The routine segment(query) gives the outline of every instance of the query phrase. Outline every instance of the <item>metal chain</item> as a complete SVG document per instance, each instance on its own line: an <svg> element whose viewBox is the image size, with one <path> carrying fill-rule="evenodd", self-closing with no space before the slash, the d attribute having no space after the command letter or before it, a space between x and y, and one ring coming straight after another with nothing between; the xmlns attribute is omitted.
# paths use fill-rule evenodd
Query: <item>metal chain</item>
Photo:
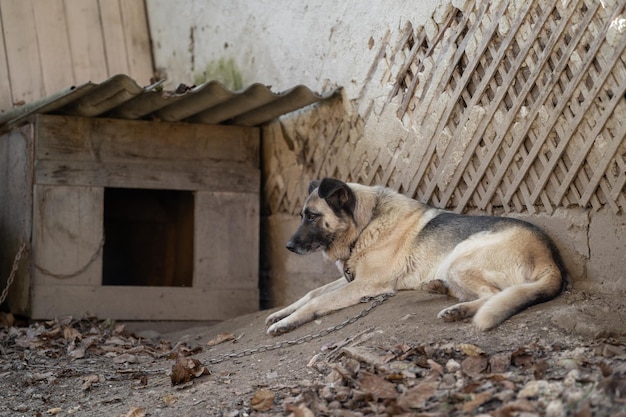
<svg viewBox="0 0 626 417"><path fill-rule="evenodd" d="M215 358L209 360L208 364L217 364L232 359L236 359L252 355L256 353L260 353L272 351L290 346L299 345L325 336L341 329L353 323L369 314L372 310L383 303L394 295L393 293L387 293L374 297L365 297L361 299L361 303L372 302L369 306L361 311L356 315L347 319L339 324L324 329L319 332L306 335L293 340L288 340L280 341L274 344L263 345L256 348L243 350L238 352L222 354Z"/></svg>
<svg viewBox="0 0 626 417"><path fill-rule="evenodd" d="M11 271L7 280L7 283L0 296L0 304L4 303L5 299L7 298L9 289L14 281L16 273L18 269L19 263L23 255L28 252L26 243L22 243L15 257L13 262Z"/></svg>
<svg viewBox="0 0 626 417"><path fill-rule="evenodd" d="M52 272L45 268L37 264L33 264L36 269L42 273L49 276L59 279L66 279L73 278L81 274L87 270L98 258L103 249L105 242L104 236L101 240L97 249L90 258L82 267L75 271L71 273L65 274L61 274Z"/></svg>

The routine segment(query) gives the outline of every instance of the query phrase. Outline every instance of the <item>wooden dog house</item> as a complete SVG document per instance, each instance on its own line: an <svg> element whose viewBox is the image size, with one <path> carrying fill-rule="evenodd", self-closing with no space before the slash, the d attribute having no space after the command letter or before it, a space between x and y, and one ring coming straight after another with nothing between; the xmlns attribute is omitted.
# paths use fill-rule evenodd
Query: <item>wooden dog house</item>
<svg viewBox="0 0 626 417"><path fill-rule="evenodd" d="M126 76L117 76L99 85L89 84L62 93L1 117L0 157L4 166L0 174L2 270L7 272L21 243L30 247L30 256L21 264L9 297L11 311L37 319L84 314L120 319L219 320L259 309L258 279L260 169L259 164L260 124L322 98L302 86L278 95L257 84L240 93L230 91L214 81L180 94L166 94L139 87Z"/></svg>

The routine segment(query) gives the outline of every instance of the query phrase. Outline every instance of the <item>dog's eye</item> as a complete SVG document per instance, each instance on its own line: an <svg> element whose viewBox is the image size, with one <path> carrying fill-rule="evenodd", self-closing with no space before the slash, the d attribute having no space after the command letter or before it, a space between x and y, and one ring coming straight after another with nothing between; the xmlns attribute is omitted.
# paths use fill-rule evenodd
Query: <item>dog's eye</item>
<svg viewBox="0 0 626 417"><path fill-rule="evenodd" d="M306 215L305 216L306 220L310 222L316 220L319 216L319 215L315 213L308 212L304 214Z"/></svg>

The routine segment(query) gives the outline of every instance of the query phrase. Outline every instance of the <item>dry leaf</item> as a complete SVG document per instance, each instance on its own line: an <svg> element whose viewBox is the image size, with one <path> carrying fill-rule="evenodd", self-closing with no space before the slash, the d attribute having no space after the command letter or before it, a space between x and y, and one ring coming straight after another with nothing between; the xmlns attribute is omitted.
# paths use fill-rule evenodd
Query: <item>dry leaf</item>
<svg viewBox="0 0 626 417"><path fill-rule="evenodd" d="M199 360L191 358L179 358L172 367L171 379L172 385L177 385L183 383L189 382L192 378L196 378L202 375L210 374L210 371L205 367L202 364Z"/></svg>
<svg viewBox="0 0 626 417"><path fill-rule="evenodd" d="M424 381L403 393L398 397L397 404L399 407L405 411L409 411L412 409L419 409L424 407L427 400L429 400L435 393L439 384L439 380L432 380L428 381Z"/></svg>
<svg viewBox="0 0 626 417"><path fill-rule="evenodd" d="M488 358L485 356L468 356L461 364L461 369L465 374L470 375L474 375L479 374L486 370L487 366L489 362Z"/></svg>
<svg viewBox="0 0 626 417"><path fill-rule="evenodd" d="M534 358L532 354L528 352L525 348L521 347L511 355L511 362L514 366L518 367L522 367L529 368L535 363Z"/></svg>
<svg viewBox="0 0 626 417"><path fill-rule="evenodd" d="M515 415L512 413L525 412L531 413L536 411L535 408L531 402L522 398L521 400L517 400L509 402L502 407L498 411L498 415L505 415L503 416Z"/></svg>
<svg viewBox="0 0 626 417"><path fill-rule="evenodd" d="M207 342L207 346L214 346L223 343L227 341L235 340L235 335L231 333L219 333L214 339L210 340Z"/></svg>
<svg viewBox="0 0 626 417"><path fill-rule="evenodd" d="M475 356L484 355L485 351L481 348L475 345L471 344L461 344L460 343L459 348L465 355L470 356Z"/></svg>
<svg viewBox="0 0 626 417"><path fill-rule="evenodd" d="M14 322L15 322L13 314L9 312L8 313L2 312L0 312L0 328L7 328L13 326Z"/></svg>
<svg viewBox="0 0 626 417"><path fill-rule="evenodd" d="M263 389L256 392L250 401L251 408L258 411L268 411L273 408L275 395L271 390Z"/></svg>
<svg viewBox="0 0 626 417"><path fill-rule="evenodd" d="M121 417L143 417L147 414L145 408L139 407L132 407L129 411L129 412L120 416Z"/></svg>
<svg viewBox="0 0 626 417"><path fill-rule="evenodd" d="M534 378L538 380L543 378L546 372L549 368L549 363L545 360L541 359L536 362L533 368L533 372Z"/></svg>
<svg viewBox="0 0 626 417"><path fill-rule="evenodd" d="M92 384L95 383L99 382L99 376L95 374L94 374L83 377L83 383L81 387L82 390L85 391L90 389Z"/></svg>
<svg viewBox="0 0 626 417"><path fill-rule="evenodd" d="M287 410L292 412L293 413L289 416L298 417L315 417L314 413L303 403L302 403L297 406L293 405L287 405Z"/></svg>
<svg viewBox="0 0 626 417"><path fill-rule="evenodd" d="M136 356L128 353L125 353L118 356L113 359L113 362L117 364L130 363L134 363L138 362L138 360Z"/></svg>
<svg viewBox="0 0 626 417"><path fill-rule="evenodd" d="M74 341L78 340L79 342L82 338L82 334L79 331L72 327L66 326L64 327L63 328L63 338L68 341Z"/></svg>
<svg viewBox="0 0 626 417"><path fill-rule="evenodd" d="M178 397L175 396L170 394L167 394L162 397L162 399L163 403L168 406L170 406L177 402L178 398Z"/></svg>
<svg viewBox="0 0 626 417"><path fill-rule="evenodd" d="M84 358L86 353L85 348L83 347L78 347L69 352L68 355L72 360Z"/></svg>
<svg viewBox="0 0 626 417"><path fill-rule="evenodd" d="M489 359L490 373L503 373L507 371L511 362L510 356L505 354L496 354Z"/></svg>
<svg viewBox="0 0 626 417"><path fill-rule="evenodd" d="M385 399L396 398L398 394L394 384L386 380L381 377L371 373L363 371L359 379L360 387L361 390L372 395L375 400L380 399Z"/></svg>
<svg viewBox="0 0 626 417"><path fill-rule="evenodd" d="M479 407L491 399L494 393L490 391L486 391L481 393L475 394L471 400L463 404L462 409L463 413L472 413Z"/></svg>

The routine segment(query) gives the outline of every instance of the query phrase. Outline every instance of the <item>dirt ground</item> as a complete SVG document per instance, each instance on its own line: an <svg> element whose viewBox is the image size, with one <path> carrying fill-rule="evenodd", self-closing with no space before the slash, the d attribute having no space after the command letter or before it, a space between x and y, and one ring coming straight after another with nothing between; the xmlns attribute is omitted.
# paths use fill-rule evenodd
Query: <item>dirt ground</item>
<svg viewBox="0 0 626 417"><path fill-rule="evenodd" d="M626 302L619 297L601 296L575 292L522 312L490 332L477 332L469 322L445 323L435 318L438 311L454 302L449 298L412 291L399 293L357 321L331 333L295 344L299 339L352 319L370 304L360 304L332 314L279 337L266 336L264 322L267 310L212 325L165 332L163 323L118 323L90 318L67 318L23 326L5 317L0 333L0 416L270 416L372 416L397 415L430 416L483 415L502 416L626 416Z"/></svg>

